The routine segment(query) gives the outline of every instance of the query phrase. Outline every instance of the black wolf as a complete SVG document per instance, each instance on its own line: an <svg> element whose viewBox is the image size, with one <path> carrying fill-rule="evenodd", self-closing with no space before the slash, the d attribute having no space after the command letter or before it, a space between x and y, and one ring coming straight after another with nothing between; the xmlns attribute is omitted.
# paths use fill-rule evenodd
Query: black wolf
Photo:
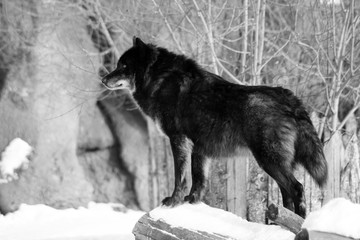
<svg viewBox="0 0 360 240"><path fill-rule="evenodd" d="M323 146L301 101L289 90L279 87L255 86L245 86L229 83L220 77L205 70L192 60L184 56L173 53L163 48L142 42L139 38L134 38L132 47L121 56L117 64L117 68L102 79L103 84L111 90L120 89L128 89L144 113L149 116L160 125L165 134L169 137L174 158L175 174L175 186L172 196L165 198L162 203L168 206L179 204L183 200L185 188L185 177L184 172L188 157L191 152L192 188L184 200L193 203L201 201L208 176L208 159L232 155L240 148L247 148L251 151L258 163L279 185L283 198L283 205L287 208L304 217L306 213L303 185L295 179L293 173L294 167L298 164L302 164L321 187L325 184L327 177L327 165L323 152Z"/></svg>

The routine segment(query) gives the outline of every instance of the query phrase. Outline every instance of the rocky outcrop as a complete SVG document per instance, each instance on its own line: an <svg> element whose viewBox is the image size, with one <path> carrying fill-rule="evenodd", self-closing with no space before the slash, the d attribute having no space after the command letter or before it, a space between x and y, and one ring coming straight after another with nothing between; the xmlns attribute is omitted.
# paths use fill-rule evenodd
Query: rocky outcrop
<svg viewBox="0 0 360 240"><path fill-rule="evenodd" d="M42 203L59 208L86 205L89 201L108 202L121 202L129 206L138 207L136 195L144 189L142 180L135 180L133 174L140 171L136 165L147 156L148 146L145 140L147 136L138 131L146 131L146 124L139 130L133 126L136 118L144 120L144 116L117 112L115 122L119 122L116 133L109 126L109 120L100 109L97 103L99 97L104 90L98 81L98 71L100 63L96 50L87 31L87 21L73 5L54 1L23 3L19 1L6 2L7 13L5 25L9 19L18 27L26 30L21 33L31 34L32 38L27 38L28 42L21 38L7 44L11 49L1 52L1 59L12 57L12 61L1 62L2 69L0 82L3 87L0 100L0 153L12 139L19 137L27 141L35 150L28 169L20 173L19 179L5 184L0 184L0 212L5 213L16 210L21 203L35 204ZM17 56L5 56L13 49L17 50ZM128 134L125 141L117 139L119 134ZM10 31L7 40L20 35ZM136 146L134 142L143 143ZM135 184L139 190L134 190ZM116 105L121 108L122 103Z"/></svg>

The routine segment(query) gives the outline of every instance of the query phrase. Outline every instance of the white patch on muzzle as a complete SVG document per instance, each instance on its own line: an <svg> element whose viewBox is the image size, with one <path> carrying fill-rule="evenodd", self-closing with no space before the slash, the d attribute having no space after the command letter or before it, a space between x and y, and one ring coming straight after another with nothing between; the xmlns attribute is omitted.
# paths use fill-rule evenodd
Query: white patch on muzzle
<svg viewBox="0 0 360 240"><path fill-rule="evenodd" d="M131 87L128 81L126 80L120 79L122 80L119 80L112 86L111 87L106 84L105 85L109 90L113 90L128 89L130 90Z"/></svg>

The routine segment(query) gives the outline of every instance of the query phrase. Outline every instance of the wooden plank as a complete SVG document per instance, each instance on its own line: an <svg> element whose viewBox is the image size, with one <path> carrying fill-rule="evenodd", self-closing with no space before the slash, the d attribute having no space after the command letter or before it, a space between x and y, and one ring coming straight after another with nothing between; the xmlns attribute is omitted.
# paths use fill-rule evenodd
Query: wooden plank
<svg viewBox="0 0 360 240"><path fill-rule="evenodd" d="M150 147L149 166L149 179L151 188L149 194L150 198L149 198L151 209L152 209L160 205L162 200L166 197L171 196L172 192L173 192L175 180L174 179L174 164L172 152L168 137L164 135L150 118L147 118L147 122L148 126ZM189 178L189 169L187 169L187 175ZM187 183L189 188L191 181Z"/></svg>
<svg viewBox="0 0 360 240"><path fill-rule="evenodd" d="M220 158L218 159L209 159L210 167L209 180L207 184L205 195L203 201L207 204L213 207L219 208L225 210L227 209L227 191L226 184L228 175L227 174L227 158Z"/></svg>
<svg viewBox="0 0 360 240"><path fill-rule="evenodd" d="M235 214L245 219L246 219L247 209L247 175L248 169L247 171L248 165L248 156L245 157L241 156L241 157L235 160L235 179L236 183L235 187L236 196L237 196L235 205L236 209Z"/></svg>
<svg viewBox="0 0 360 240"><path fill-rule="evenodd" d="M147 121L149 136L149 143L150 147L149 152L150 150L149 163L149 187L150 185L149 193L149 197L150 205L151 209L156 207L158 203L158 195L157 197L158 191L158 187L156 175L156 171L157 167L156 160L157 155L155 151L156 142L156 131L155 126L152 121L148 118L147 117Z"/></svg>
<svg viewBox="0 0 360 240"><path fill-rule="evenodd" d="M227 167L227 175L228 175L226 183L227 191L227 206L226 210L227 210L235 214L236 214L235 199L236 199L235 182L235 177L236 175L234 166L235 164L236 159L234 158L229 158L226 165Z"/></svg>
<svg viewBox="0 0 360 240"><path fill-rule="evenodd" d="M265 215L264 213L267 207L267 201L268 193L267 182L268 176L258 165L255 159L251 156L248 161L249 165L248 170L248 183L247 192L248 190L247 197L248 201L247 203L249 211L247 217L249 221L261 223L265 223Z"/></svg>
<svg viewBox="0 0 360 240"><path fill-rule="evenodd" d="M337 132L330 138L329 142L325 145L324 149L325 157L328 163L328 180L326 185L326 189L324 193L324 200L323 204L327 203L328 201L332 199L340 196L340 167L341 159L344 155L344 150L339 132Z"/></svg>
<svg viewBox="0 0 360 240"><path fill-rule="evenodd" d="M236 157L231 157L226 159L227 163L227 176L228 174L227 181L227 210L243 218L246 218L247 204L246 198L247 190L247 157L240 156Z"/></svg>

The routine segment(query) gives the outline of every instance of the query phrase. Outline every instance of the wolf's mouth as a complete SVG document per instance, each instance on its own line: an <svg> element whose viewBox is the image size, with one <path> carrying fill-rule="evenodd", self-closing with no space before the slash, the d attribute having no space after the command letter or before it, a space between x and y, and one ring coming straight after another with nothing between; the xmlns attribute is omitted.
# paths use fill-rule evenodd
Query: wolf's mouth
<svg viewBox="0 0 360 240"><path fill-rule="evenodd" d="M126 80L120 79L122 80L119 80L113 83L108 83L110 82L103 81L104 86L110 90L128 89L132 88L131 87L128 81Z"/></svg>

